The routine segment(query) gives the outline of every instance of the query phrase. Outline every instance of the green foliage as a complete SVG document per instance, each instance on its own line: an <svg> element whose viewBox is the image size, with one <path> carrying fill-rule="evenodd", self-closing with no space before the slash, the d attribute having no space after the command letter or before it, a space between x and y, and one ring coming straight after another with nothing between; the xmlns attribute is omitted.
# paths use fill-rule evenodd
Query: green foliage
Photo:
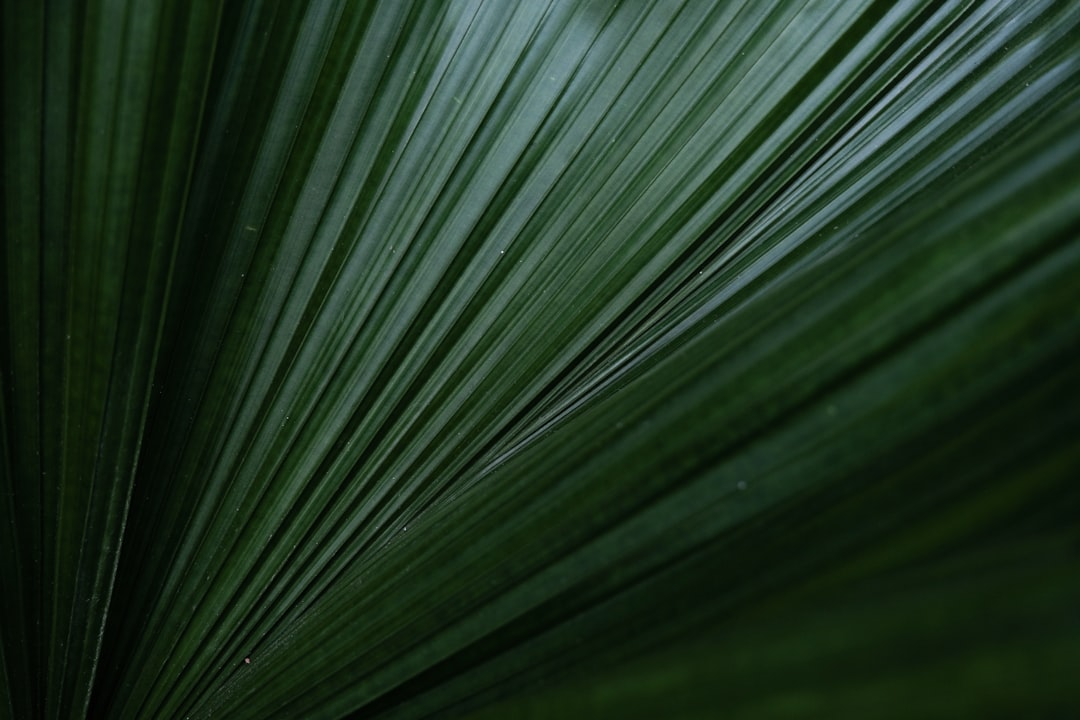
<svg viewBox="0 0 1080 720"><path fill-rule="evenodd" d="M950 0L761 2L456 0L452 2L4 0L0 348L0 718L675 717L1006 717L1075 714L1080 643L1080 2Z"/></svg>

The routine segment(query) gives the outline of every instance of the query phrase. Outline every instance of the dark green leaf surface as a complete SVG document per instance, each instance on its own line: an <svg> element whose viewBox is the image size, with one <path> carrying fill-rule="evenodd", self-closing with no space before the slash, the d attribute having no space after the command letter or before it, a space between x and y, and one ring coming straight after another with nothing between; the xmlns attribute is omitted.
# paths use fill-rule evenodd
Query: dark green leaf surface
<svg viewBox="0 0 1080 720"><path fill-rule="evenodd" d="M1080 366L1080 3L1059 1L553 2L157 2L3 3L3 211L0 445L0 717L206 718L479 717L1009 717L1076 713L1069 668L1080 665Z"/></svg>

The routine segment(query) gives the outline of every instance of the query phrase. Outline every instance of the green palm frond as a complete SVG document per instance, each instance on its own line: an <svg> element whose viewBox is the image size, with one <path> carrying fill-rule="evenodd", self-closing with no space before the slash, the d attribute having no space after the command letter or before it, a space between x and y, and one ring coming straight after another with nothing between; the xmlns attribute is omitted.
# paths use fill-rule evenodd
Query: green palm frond
<svg viewBox="0 0 1080 720"><path fill-rule="evenodd" d="M4 0L0 348L0 718L677 717L1009 717L1076 713L1074 670L1080 661L1080 2L932 1L328 1Z"/></svg>

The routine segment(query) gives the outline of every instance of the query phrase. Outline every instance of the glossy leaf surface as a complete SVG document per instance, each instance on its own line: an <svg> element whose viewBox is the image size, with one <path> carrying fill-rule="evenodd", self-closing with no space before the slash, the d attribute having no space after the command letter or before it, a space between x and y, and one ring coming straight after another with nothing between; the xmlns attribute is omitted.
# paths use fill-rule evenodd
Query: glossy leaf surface
<svg viewBox="0 0 1080 720"><path fill-rule="evenodd" d="M921 717L1067 715L1077 710L1070 668L1080 665L1080 283L1080 3L950 1L644 2L268 2L4 1L0 494L0 718L569 717Z"/></svg>

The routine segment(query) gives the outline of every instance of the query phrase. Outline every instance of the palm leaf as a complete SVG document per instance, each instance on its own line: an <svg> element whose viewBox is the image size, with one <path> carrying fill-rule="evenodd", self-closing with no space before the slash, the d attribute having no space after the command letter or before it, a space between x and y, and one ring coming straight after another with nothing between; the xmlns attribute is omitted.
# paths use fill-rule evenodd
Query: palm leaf
<svg viewBox="0 0 1080 720"><path fill-rule="evenodd" d="M983 716L1075 713L1069 669L1080 662L1078 520L1080 295L1080 5L1074 2L502 2L221 3L8 1L3 10L3 241L0 545L0 717L624 717Z"/></svg>

